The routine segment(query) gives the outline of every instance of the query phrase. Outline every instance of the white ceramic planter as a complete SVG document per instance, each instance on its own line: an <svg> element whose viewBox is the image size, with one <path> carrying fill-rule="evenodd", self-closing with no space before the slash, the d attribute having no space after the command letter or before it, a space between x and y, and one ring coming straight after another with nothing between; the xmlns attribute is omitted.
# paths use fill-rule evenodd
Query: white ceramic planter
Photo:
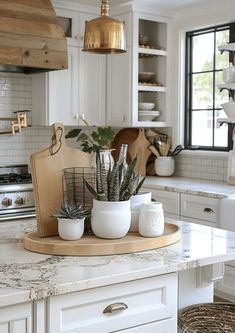
<svg viewBox="0 0 235 333"><path fill-rule="evenodd" d="M141 192L136 195L133 195L130 199L131 217L131 221L130 232L138 232L139 230L139 225L138 227L139 221L140 208L143 202L144 203L150 203L151 201L151 192Z"/></svg>
<svg viewBox="0 0 235 333"><path fill-rule="evenodd" d="M162 203L158 202L154 202L150 203L145 203L141 205L139 220L139 231L140 235L147 237L154 237L162 235L164 231L164 215L162 205Z"/></svg>
<svg viewBox="0 0 235 333"><path fill-rule="evenodd" d="M58 232L60 237L65 240L77 240L81 238L84 232L84 222L85 218L81 219L68 219L58 218Z"/></svg>
<svg viewBox="0 0 235 333"><path fill-rule="evenodd" d="M161 157L157 157L155 161L155 171L158 176L172 176L174 173L175 162L173 158L169 156L159 156Z"/></svg>
<svg viewBox="0 0 235 333"><path fill-rule="evenodd" d="M126 201L113 202L109 201L98 201L93 198L93 207L91 213L91 227L94 234L98 237L108 239L115 239L124 237L128 232L130 227L131 221L130 200Z"/></svg>

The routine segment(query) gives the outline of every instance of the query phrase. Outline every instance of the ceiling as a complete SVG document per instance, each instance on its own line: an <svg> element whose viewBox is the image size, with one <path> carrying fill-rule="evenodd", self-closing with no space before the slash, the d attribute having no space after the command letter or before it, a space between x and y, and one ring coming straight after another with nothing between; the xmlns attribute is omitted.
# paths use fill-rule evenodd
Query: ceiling
<svg viewBox="0 0 235 333"><path fill-rule="evenodd" d="M199 4L205 2L205 0L131 0L133 1L127 0L109 0L110 6L115 6L119 4L126 3L130 3L130 2L142 7L148 7L155 8L163 10L167 10L171 11L180 10L184 8L192 5ZM100 6L101 0L78 0L75 2L82 4L90 5L95 6Z"/></svg>

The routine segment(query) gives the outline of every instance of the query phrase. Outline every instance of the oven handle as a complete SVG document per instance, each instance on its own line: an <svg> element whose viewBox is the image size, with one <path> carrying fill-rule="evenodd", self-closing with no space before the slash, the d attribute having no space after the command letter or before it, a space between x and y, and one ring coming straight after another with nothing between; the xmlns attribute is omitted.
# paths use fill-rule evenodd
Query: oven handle
<svg viewBox="0 0 235 333"><path fill-rule="evenodd" d="M33 212L21 213L23 214L19 213L9 214L0 215L0 222L8 221L12 220L19 219L31 218L36 217L35 211L31 211Z"/></svg>

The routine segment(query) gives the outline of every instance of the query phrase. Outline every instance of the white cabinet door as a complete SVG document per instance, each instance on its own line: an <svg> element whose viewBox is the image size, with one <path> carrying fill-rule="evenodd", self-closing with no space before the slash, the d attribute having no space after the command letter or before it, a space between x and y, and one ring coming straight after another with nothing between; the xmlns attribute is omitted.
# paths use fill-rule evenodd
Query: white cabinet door
<svg viewBox="0 0 235 333"><path fill-rule="evenodd" d="M90 125L105 125L105 111L106 105L105 101L106 97L106 85L105 80L106 76L106 56L102 55L96 55L87 53L79 50L79 68L78 72L79 80L79 102L78 119L80 119L80 124L84 125L80 118L84 118Z"/></svg>
<svg viewBox="0 0 235 333"><path fill-rule="evenodd" d="M51 125L56 122L60 122L66 125L74 125L78 123L77 119L78 113L78 63L79 49L75 47L68 47L68 69L39 74L32 75L32 125L37 126Z"/></svg>
<svg viewBox="0 0 235 333"><path fill-rule="evenodd" d="M4 307L5 308L0 308L0 332L3 333L32 333L32 304L30 303L22 303L24 304L20 304Z"/></svg>
<svg viewBox="0 0 235 333"><path fill-rule="evenodd" d="M132 90L131 86L132 84L131 55L132 49L128 48L126 53L118 55L110 55L107 60L107 123L112 126L122 127L131 125L132 99Z"/></svg>
<svg viewBox="0 0 235 333"><path fill-rule="evenodd" d="M49 73L49 83L48 87L49 91L48 102L49 102L48 109L49 107L48 116L48 124L50 125L56 122L60 122L66 125L72 125L76 124L78 112L78 80L79 76L78 69L78 57L79 55L78 48L74 47L69 47L68 50L69 68L65 70L57 71Z"/></svg>

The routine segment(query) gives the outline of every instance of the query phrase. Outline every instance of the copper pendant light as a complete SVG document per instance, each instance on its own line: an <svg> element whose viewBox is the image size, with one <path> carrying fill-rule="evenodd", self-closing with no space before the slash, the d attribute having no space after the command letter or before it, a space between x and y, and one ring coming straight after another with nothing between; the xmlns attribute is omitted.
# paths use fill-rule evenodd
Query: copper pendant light
<svg viewBox="0 0 235 333"><path fill-rule="evenodd" d="M124 30L124 22L119 21L113 18L109 17L109 0L102 0L101 5L101 16L90 21L86 22L85 29L84 39L84 43L82 51L93 53L102 54L117 54L126 52L126 46Z"/></svg>

